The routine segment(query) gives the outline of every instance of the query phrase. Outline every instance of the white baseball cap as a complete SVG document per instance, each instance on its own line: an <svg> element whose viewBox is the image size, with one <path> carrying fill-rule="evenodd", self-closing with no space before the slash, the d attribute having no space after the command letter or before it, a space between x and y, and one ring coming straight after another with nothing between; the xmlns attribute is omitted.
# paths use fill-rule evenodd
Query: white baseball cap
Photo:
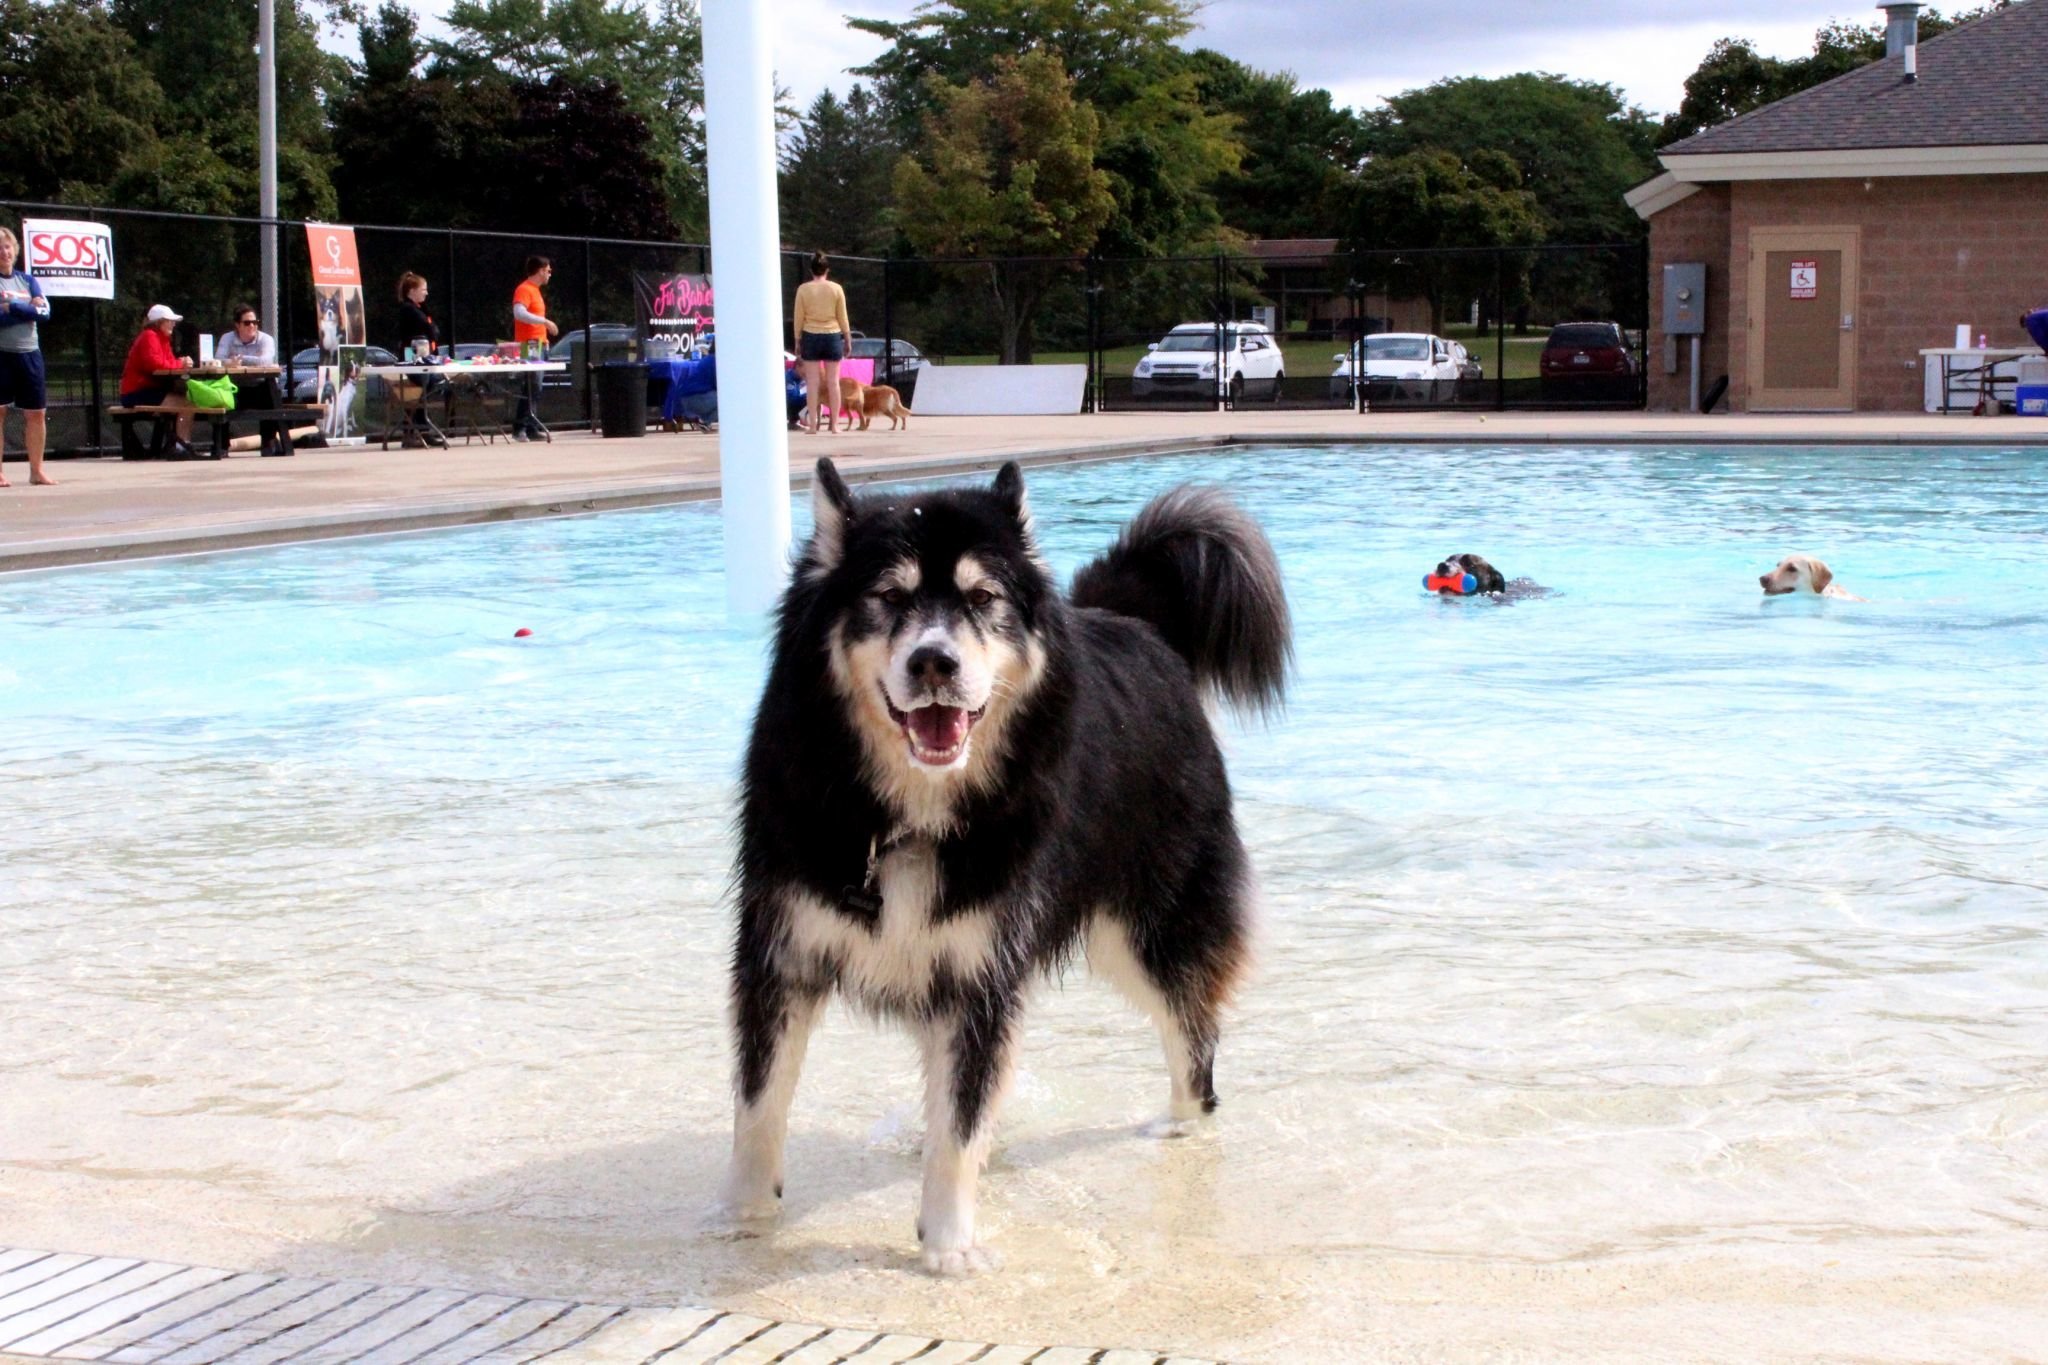
<svg viewBox="0 0 2048 1365"><path fill-rule="evenodd" d="M167 306L162 304L152 305L148 311L146 320L150 325L165 320L176 321L183 321L182 317Z"/></svg>

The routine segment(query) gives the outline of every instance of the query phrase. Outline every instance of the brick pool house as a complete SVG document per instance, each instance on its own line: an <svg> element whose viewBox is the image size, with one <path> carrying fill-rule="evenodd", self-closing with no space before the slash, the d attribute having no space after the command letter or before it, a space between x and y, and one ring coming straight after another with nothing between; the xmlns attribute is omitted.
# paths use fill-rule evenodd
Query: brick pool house
<svg viewBox="0 0 2048 1365"><path fill-rule="evenodd" d="M2048 0L2025 0L1916 46L1917 4L1889 4L1888 55L1859 69L1668 146L1659 154L1664 171L1626 196L1650 227L1649 408L1682 411L1689 405L1689 339L1664 335L1663 265L1702 261L1707 267L1702 386L1728 376L1727 406L1734 411L1918 411L1924 403L1922 348L1952 346L1959 323L1998 346L2030 345L2017 319L2028 308L2048 306Z"/></svg>

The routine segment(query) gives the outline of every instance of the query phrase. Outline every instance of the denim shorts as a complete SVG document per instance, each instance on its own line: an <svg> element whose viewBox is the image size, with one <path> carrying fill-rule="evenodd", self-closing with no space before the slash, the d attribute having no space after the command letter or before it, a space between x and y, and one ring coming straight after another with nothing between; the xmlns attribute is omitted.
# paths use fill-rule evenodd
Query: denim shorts
<svg viewBox="0 0 2048 1365"><path fill-rule="evenodd" d="M824 333L804 332L801 337L800 359L807 361L838 361L844 359L844 335L838 332Z"/></svg>
<svg viewBox="0 0 2048 1365"><path fill-rule="evenodd" d="M42 411L47 407L44 359L39 349L25 352L0 351L0 408L17 407L26 411Z"/></svg>
<svg viewBox="0 0 2048 1365"><path fill-rule="evenodd" d="M120 404L125 407L156 406L164 402L170 392L166 387L153 386L139 390L120 393Z"/></svg>

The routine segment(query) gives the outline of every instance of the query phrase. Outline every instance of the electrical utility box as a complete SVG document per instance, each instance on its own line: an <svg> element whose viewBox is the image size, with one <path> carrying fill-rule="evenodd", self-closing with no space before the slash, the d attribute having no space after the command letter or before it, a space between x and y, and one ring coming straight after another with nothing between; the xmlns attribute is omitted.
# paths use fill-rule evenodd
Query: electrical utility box
<svg viewBox="0 0 2048 1365"><path fill-rule="evenodd" d="M1707 267L1705 263L1673 263L1663 266L1662 285L1663 310L1662 329L1666 335L1699 335L1705 333Z"/></svg>

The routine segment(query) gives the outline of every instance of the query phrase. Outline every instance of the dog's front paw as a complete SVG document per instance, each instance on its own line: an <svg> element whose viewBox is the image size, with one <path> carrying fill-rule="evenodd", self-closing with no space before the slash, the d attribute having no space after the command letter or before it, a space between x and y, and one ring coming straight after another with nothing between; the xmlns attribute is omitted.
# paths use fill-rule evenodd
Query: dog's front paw
<svg viewBox="0 0 2048 1365"><path fill-rule="evenodd" d="M1141 1135L1148 1138L1164 1140L1178 1139L1189 1136L1197 1131L1201 1125L1201 1117L1184 1118L1168 1115L1149 1121L1140 1128Z"/></svg>
<svg viewBox="0 0 2048 1365"><path fill-rule="evenodd" d="M760 1235L779 1221L782 1211L781 1190L779 1184L763 1188L735 1180L712 1210L711 1219L713 1226L735 1236Z"/></svg>
<svg viewBox="0 0 2048 1365"><path fill-rule="evenodd" d="M962 1278L999 1269L1002 1264L1000 1254L988 1247L979 1244L951 1248L927 1247L922 1254L923 1265L928 1274L944 1278Z"/></svg>

